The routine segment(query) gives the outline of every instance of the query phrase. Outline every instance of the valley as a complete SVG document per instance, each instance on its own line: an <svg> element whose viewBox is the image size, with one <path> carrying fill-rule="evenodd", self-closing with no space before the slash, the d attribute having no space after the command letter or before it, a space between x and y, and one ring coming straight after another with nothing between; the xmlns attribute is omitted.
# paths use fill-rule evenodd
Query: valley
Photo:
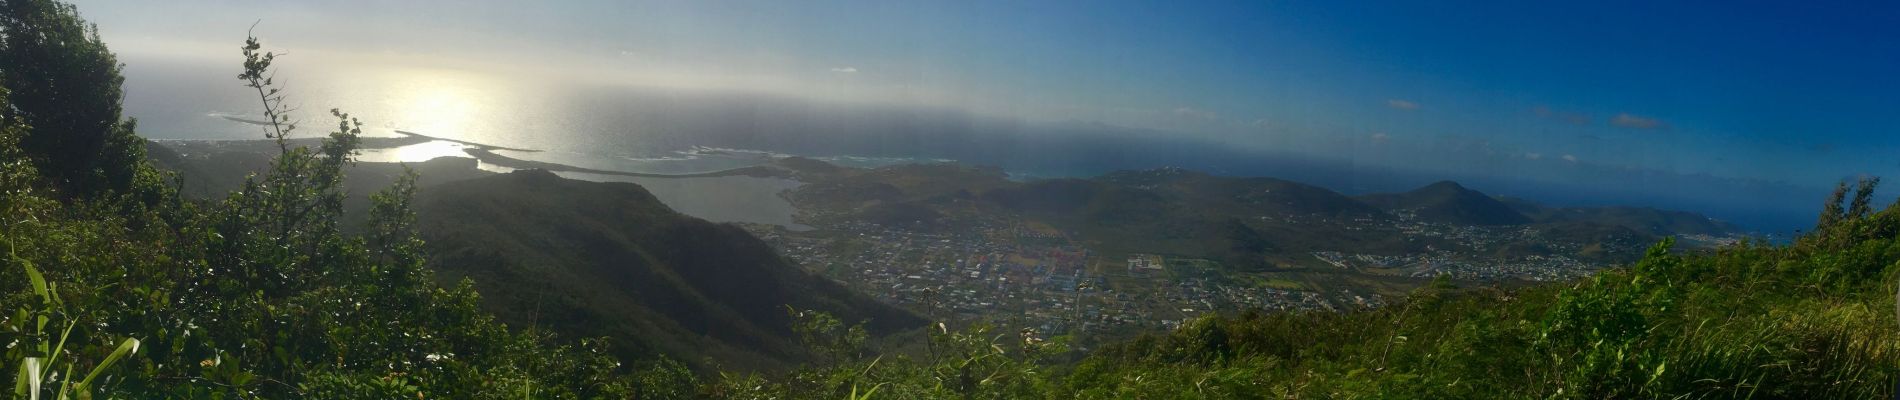
<svg viewBox="0 0 1900 400"><path fill-rule="evenodd" d="M498 211L475 217L469 205L437 206L508 193L599 197L570 184L521 189L522 179L483 179L517 167L552 167L556 172L535 179L551 182L638 182L653 194L613 200L631 207L663 206L701 218L729 220L735 209L765 216L731 223L766 243L785 263L761 257L742 262L762 275L777 268L799 268L861 296L917 316L867 318L887 334L915 319L986 324L1070 337L1082 348L1174 329L1201 316L1245 312L1339 312L1380 307L1440 278L1471 285L1506 288L1575 279L1636 258L1660 237L1683 237L1688 249L1731 243L1743 234L1738 228L1694 214L1632 208L1563 208L1492 196L1446 181L1402 193L1349 196L1319 187L1270 178L1221 177L1183 169L1121 171L1097 177L1015 181L999 169L945 163L852 168L801 157L783 157L740 169L680 176L607 174L551 163L524 165L471 151L476 158L445 157L408 165L423 172L420 215L447 278L474 277L481 291L497 296L495 312L511 321L533 325L591 322L560 329L625 336L636 353L717 355L714 359L763 366L804 357L788 350L770 312L758 308L709 321L732 325L719 329L638 298L675 287L610 285L554 297L536 291L585 287L641 263L604 255L591 259L541 246L495 247L540 234L519 225L484 235L468 221L538 221ZM186 170L239 171L206 167L256 159L256 146L242 142L186 142L190 156L166 156ZM396 163L357 163L353 187L374 187L394 180ZM527 206L527 197L512 195L493 199L511 210L569 210L578 206ZM771 185L735 185L718 193L696 190L722 179L774 180ZM569 221L600 217L605 209L581 207L580 213L539 219ZM830 310L862 319L865 305ZM192 176L210 182L234 182L240 177ZM413 138L398 138L385 146L411 146ZM655 237L598 231L602 237ZM614 320L645 321L615 328ZM653 249L682 247L677 241Z"/></svg>
<svg viewBox="0 0 1900 400"><path fill-rule="evenodd" d="M799 208L799 220L818 229L798 232L767 224L744 225L801 266L885 301L938 320L993 322L1008 329L1032 328L1048 334L1075 335L1080 343L1106 342L1169 329L1203 315L1246 311L1341 311L1380 306L1440 277L1470 284L1510 287L1575 279L1634 258L1661 236L1697 235L1712 243L1729 243L1742 235L1738 228L1710 220L1711 230L1632 229L1663 224L1634 217L1617 226L1528 216L1500 200L1446 181L1402 194L1349 197L1320 188L1268 178L1225 178L1179 169L1119 172L1096 178L1015 182L992 169L943 164L856 169L793 158L779 162L808 183L783 193ZM1594 214L1597 208L1546 208L1548 214ZM1519 208L1543 207L1515 199Z"/></svg>

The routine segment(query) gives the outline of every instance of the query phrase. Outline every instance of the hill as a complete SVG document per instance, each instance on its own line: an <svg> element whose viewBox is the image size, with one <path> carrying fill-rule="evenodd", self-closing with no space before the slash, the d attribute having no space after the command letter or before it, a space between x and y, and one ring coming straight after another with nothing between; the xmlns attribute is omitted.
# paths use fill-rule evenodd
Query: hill
<svg viewBox="0 0 1900 400"><path fill-rule="evenodd" d="M924 321L913 315L885 306L785 263L765 244L737 227L704 221L673 212L636 184L573 181L536 169L442 184L420 192L416 201L419 226L434 269L445 279L473 278L487 308L514 326L539 326L574 337L610 336L630 352L667 355L696 362L703 356L730 368L772 370L807 358L791 336L786 306L829 312L852 321L869 320L872 333L881 334L921 326Z"/></svg>
<svg viewBox="0 0 1900 400"><path fill-rule="evenodd" d="M1302 183L1267 177L1225 177L1177 168L1163 168L1150 170L1110 172L1093 180L1126 188L1148 190L1178 198L1191 204L1256 214L1279 215L1302 215L1335 218L1376 218L1385 217L1382 212L1331 190Z"/></svg>
<svg viewBox="0 0 1900 400"><path fill-rule="evenodd" d="M1091 178L1060 178L1018 182L985 170L950 165L841 168L803 176L810 182L787 195L816 226L869 222L889 226L951 230L1027 222L1052 225L1108 258L1144 253L1216 260L1230 269L1248 271L1326 267L1310 253L1332 251L1379 256L1456 252L1461 256L1521 258L1527 256L1570 254L1589 248L1588 261L1629 260L1642 248L1618 233L1596 229L1571 233L1587 224L1556 224L1537 227L1537 233L1519 234L1501 228L1483 232L1480 241L1438 232L1422 235L1379 206L1320 187L1269 177L1226 177L1177 168L1118 171ZM1447 182L1404 194L1368 197L1379 205L1458 226L1504 226L1530 223L1529 219L1489 196ZM1547 243L1568 238L1590 238L1592 243ZM1441 226L1421 229L1445 231Z"/></svg>
<svg viewBox="0 0 1900 400"><path fill-rule="evenodd" d="M1384 213L1329 190L1280 179L1220 177L1181 169L1160 169L1141 171L1120 171L1089 179L1055 179L1001 186L982 192L979 199L1004 212L1044 221L1079 233L1082 239L1111 254L1132 253L1178 254L1215 259L1234 269L1261 270L1286 264L1285 255L1312 251L1326 243L1353 243L1371 251L1389 251L1394 243L1343 229L1338 223L1299 223L1312 220L1341 221L1357 218L1384 218Z"/></svg>
<svg viewBox="0 0 1900 400"><path fill-rule="evenodd" d="M1569 222L1590 222L1620 226L1636 231L1656 235L1688 234L1723 235L1744 232L1741 227L1696 213L1683 211L1664 210L1647 207L1619 206L1593 207L1551 207L1516 198L1502 198L1501 200L1520 213L1540 223Z"/></svg>
<svg viewBox="0 0 1900 400"><path fill-rule="evenodd" d="M398 180L406 168L416 171L418 227L428 244L432 267L445 284L472 277L483 297L483 308L515 327L535 327L571 338L606 336L616 340L614 350L627 359L649 359L662 354L708 370L716 364L766 370L790 366L809 357L789 337L785 305L870 319L874 333L887 333L923 324L917 317L871 301L780 261L769 247L736 227L715 224L673 212L636 184L571 181L543 171L496 175L476 168L476 159L444 157L405 165L362 161L346 167L344 218L347 227L360 226L368 216L370 194ZM247 175L266 172L271 164L262 141L148 143L153 164L184 176L183 195L210 200L241 187ZM930 211L895 203L873 208L894 221L929 220ZM792 160L785 166L762 167L830 174L821 163L803 166Z"/></svg>
<svg viewBox="0 0 1900 400"><path fill-rule="evenodd" d="M1510 206L1483 193L1466 188L1456 182L1441 181L1408 192L1393 194L1377 194L1361 196L1357 199L1390 211L1405 211L1413 213L1418 220L1432 222L1462 225L1515 225L1529 223L1532 219L1519 213Z"/></svg>

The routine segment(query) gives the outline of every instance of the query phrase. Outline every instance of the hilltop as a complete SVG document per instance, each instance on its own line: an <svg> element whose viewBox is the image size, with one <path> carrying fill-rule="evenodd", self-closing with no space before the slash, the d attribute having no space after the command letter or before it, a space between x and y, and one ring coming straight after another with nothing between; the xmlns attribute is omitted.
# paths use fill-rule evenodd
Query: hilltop
<svg viewBox="0 0 1900 400"><path fill-rule="evenodd" d="M1532 219L1519 213L1510 206L1486 194L1469 189L1455 182L1440 181L1412 191L1395 194L1376 194L1357 197L1361 201L1394 212L1412 212L1418 220L1433 222L1464 225L1516 225L1530 223Z"/></svg>

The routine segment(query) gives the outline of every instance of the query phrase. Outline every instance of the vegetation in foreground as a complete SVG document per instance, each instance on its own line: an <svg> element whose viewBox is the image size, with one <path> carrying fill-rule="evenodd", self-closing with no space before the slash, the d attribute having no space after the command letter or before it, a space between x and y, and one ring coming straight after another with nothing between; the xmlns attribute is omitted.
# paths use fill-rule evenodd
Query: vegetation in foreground
<svg viewBox="0 0 1900 400"><path fill-rule="evenodd" d="M862 328L823 314L790 310L794 332L825 360L787 373L695 375L667 360L636 363L614 359L593 339L568 344L540 332L507 329L482 309L470 284L444 288L432 282L414 232L408 179L376 196L369 225L354 235L341 227L343 169L357 144L355 122L338 112L336 130L317 148L285 146L271 169L216 203L186 201L135 153L133 123L118 116L117 73L76 74L72 71L116 71L116 61L70 7L47 1L3 0L0 7L0 82L31 90L0 91L0 233L6 254L0 272L0 364L13 384L7 393L23 398L627 398L842 399L883 398L1731 398L1887 398L1899 366L1893 283L1900 266L1900 208L1873 209L1873 179L1841 186L1813 232L1788 245L1744 243L1701 255L1672 255L1665 240L1633 266L1607 271L1581 282L1511 291L1432 285L1395 306L1347 313L1255 314L1201 319L1177 331L1101 349L1075 362L1059 338L937 325L915 351L875 351ZM273 57L249 42L244 77L271 110L279 141L296 129L279 112L268 69Z"/></svg>

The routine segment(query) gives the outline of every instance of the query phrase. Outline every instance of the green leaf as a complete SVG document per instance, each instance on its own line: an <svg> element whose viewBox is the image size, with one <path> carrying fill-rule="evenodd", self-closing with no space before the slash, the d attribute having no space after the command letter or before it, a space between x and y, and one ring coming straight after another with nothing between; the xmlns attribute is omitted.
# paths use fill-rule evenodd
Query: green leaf
<svg viewBox="0 0 1900 400"><path fill-rule="evenodd" d="M135 338L128 338L122 342L120 346L89 373L87 377L79 384L84 387L90 387L92 382L102 373L120 359L131 353L135 353L140 345L140 341Z"/></svg>
<svg viewBox="0 0 1900 400"><path fill-rule="evenodd" d="M40 383L40 359L37 357L28 357L23 360L19 375L16 381L16 396L26 397L37 400L38 396Z"/></svg>
<svg viewBox="0 0 1900 400"><path fill-rule="evenodd" d="M61 336L58 343L48 354L49 359L45 363L51 365L55 364L58 360L59 354L63 352L64 346L70 336L72 329L76 326L76 322L69 322L68 327Z"/></svg>
<svg viewBox="0 0 1900 400"><path fill-rule="evenodd" d="M43 301L49 304L53 302L51 293L51 289L41 272L28 261L15 256L14 259L20 262L29 278L35 293L41 297Z"/></svg>
<svg viewBox="0 0 1900 400"><path fill-rule="evenodd" d="M66 370L61 376L65 381L60 384L60 389L56 399L63 400L69 399L68 392L74 389L77 386L69 379L72 374L72 370L74 367L74 363L68 363ZM90 400L90 396L85 393L85 389L81 387L82 396Z"/></svg>
<svg viewBox="0 0 1900 400"><path fill-rule="evenodd" d="M1654 385L1656 381L1662 377L1666 369L1667 362L1663 361L1658 364L1652 376L1646 384L1647 385Z"/></svg>
<svg viewBox="0 0 1900 400"><path fill-rule="evenodd" d="M867 400L871 399L874 393L882 387L886 385L886 383L879 383L861 395L858 394L857 386L853 384L852 390L848 398L851 400Z"/></svg>

